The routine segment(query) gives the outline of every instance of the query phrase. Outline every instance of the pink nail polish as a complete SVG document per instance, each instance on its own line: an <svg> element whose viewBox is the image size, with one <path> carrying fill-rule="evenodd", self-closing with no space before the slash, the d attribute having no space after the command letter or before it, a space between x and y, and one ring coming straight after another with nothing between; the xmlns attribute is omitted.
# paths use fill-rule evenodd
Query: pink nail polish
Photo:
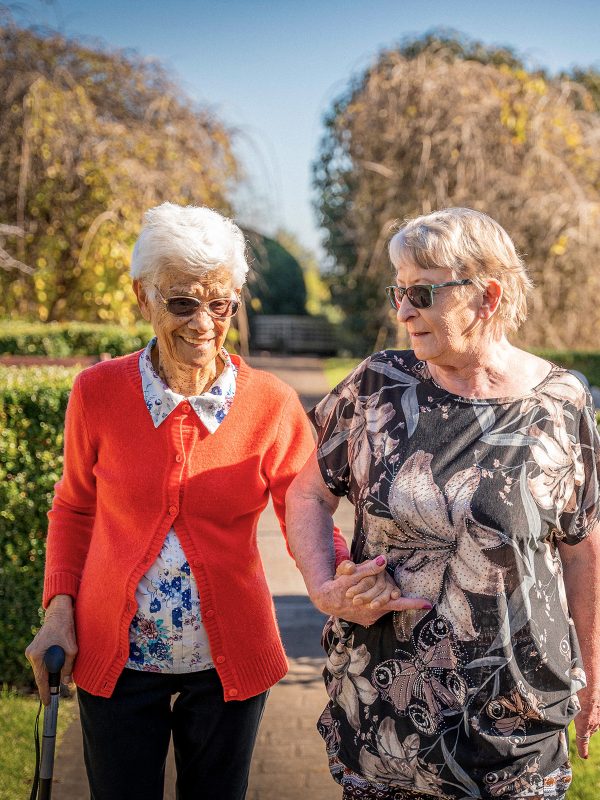
<svg viewBox="0 0 600 800"><path fill-rule="evenodd" d="M379 566L383 565L386 561L386 560L384 556L380 555L375 560L376 564Z"/></svg>
<svg viewBox="0 0 600 800"><path fill-rule="evenodd" d="M429 603L425 603L422 607L423 610L431 610L433 607L433 605Z"/></svg>

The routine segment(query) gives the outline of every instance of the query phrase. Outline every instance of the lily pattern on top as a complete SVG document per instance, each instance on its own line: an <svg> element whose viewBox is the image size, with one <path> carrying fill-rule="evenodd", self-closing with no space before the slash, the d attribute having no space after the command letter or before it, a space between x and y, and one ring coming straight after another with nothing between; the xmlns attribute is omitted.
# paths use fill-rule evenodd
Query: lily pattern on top
<svg viewBox="0 0 600 800"><path fill-rule="evenodd" d="M545 797L544 790L560 772L562 785L568 785L566 728L578 709L576 692L585 685L576 633L567 606L558 542L575 545L586 537L599 518L599 443L591 398L577 378L553 364L544 380L523 397L480 400L455 396L435 384L426 365L410 351L383 351L366 360L310 413L318 433L318 461L323 478L334 495L347 495L356 508L352 557L355 563L385 553L389 570L404 595L429 599L434 609L388 614L368 628L333 617L327 622L322 639L327 653L325 676L330 701L319 722L334 778L347 785L349 780L442 798Z"/></svg>

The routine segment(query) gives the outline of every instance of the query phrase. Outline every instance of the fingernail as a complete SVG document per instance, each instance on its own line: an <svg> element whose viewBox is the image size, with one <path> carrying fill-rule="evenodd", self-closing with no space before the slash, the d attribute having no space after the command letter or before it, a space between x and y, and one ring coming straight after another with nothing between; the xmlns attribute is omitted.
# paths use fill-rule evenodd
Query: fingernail
<svg viewBox="0 0 600 800"><path fill-rule="evenodd" d="M434 606L430 603L424 603L422 607L423 610L431 610L433 607Z"/></svg>
<svg viewBox="0 0 600 800"><path fill-rule="evenodd" d="M385 564L386 560L384 556L380 555L375 560L376 564L379 566Z"/></svg>

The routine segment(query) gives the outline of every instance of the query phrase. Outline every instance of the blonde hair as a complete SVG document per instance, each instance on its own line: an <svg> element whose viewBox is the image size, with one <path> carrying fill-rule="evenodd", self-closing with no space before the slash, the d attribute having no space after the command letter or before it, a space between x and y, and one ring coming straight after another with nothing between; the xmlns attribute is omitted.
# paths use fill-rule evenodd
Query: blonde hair
<svg viewBox="0 0 600 800"><path fill-rule="evenodd" d="M466 208L448 208L409 220L394 235L389 244L390 259L395 267L408 259L424 269L446 268L450 270L454 279L468 278L482 291L490 278L496 279L502 287L503 293L497 310L491 320L491 324L502 331L517 330L527 317L527 294L533 285L528 275L524 262L517 253L514 244L504 229L485 213Z"/></svg>

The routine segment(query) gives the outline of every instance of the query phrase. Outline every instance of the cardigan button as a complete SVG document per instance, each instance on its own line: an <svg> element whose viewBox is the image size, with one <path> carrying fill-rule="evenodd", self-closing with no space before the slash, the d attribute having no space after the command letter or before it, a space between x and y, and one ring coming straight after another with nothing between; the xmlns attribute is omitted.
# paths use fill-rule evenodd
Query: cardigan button
<svg viewBox="0 0 600 800"><path fill-rule="evenodd" d="M190 405L188 403L184 403L182 406L182 411L185 413L189 413L191 409Z"/></svg>
<svg viewBox="0 0 600 800"><path fill-rule="evenodd" d="M176 515L178 510L177 506L173 505L171 505L168 510L168 512L170 516L174 516Z"/></svg>
<svg viewBox="0 0 600 800"><path fill-rule="evenodd" d="M239 693L237 689L236 688L232 688L228 690L228 696L233 697L237 697Z"/></svg>
<svg viewBox="0 0 600 800"><path fill-rule="evenodd" d="M222 655L218 655L220 656L217 656L216 661L218 664L222 664L226 661L226 657Z"/></svg>
<svg viewBox="0 0 600 800"><path fill-rule="evenodd" d="M215 614L215 611L212 609L210 609L205 612L204 616L206 619L210 619L214 618Z"/></svg>
<svg viewBox="0 0 600 800"><path fill-rule="evenodd" d="M175 458L175 460L177 463L181 463L183 459L183 457L181 454L177 454Z"/></svg>

